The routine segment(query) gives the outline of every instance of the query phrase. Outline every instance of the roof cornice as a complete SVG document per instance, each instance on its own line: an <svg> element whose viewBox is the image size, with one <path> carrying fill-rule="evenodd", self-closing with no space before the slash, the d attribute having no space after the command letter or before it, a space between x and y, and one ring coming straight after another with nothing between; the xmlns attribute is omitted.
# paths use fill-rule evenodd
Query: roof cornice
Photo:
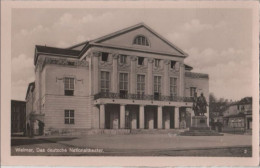
<svg viewBox="0 0 260 168"><path fill-rule="evenodd" d="M170 56L179 57L185 58L187 56L183 55L178 55L173 53L163 52L158 51L154 51L143 49L139 49L127 47L118 46L116 45L106 44L94 43L90 43L90 47L95 46L99 47L103 47L117 49L125 50L129 51L133 51L146 53L157 54Z"/></svg>

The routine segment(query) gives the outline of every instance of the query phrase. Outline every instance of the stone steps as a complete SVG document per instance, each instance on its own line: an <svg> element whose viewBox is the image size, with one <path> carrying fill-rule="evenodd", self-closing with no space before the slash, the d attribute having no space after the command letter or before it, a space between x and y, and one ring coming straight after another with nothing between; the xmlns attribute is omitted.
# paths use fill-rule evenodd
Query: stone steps
<svg viewBox="0 0 260 168"><path fill-rule="evenodd" d="M210 128L209 127L205 127L199 128L191 127L190 130L180 133L181 136L223 136L223 134L210 130Z"/></svg>
<svg viewBox="0 0 260 168"><path fill-rule="evenodd" d="M186 130L184 129L132 129L131 132L131 134L170 134L168 133L173 134L180 134L178 133L183 132Z"/></svg>

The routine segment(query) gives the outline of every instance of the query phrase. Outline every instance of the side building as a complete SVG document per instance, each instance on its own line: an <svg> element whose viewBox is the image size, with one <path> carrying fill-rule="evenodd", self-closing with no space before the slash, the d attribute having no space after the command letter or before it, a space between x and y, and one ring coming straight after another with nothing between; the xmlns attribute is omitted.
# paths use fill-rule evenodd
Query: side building
<svg viewBox="0 0 260 168"><path fill-rule="evenodd" d="M12 134L17 133L24 133L26 129L26 102L24 101L15 100L11 100L11 132Z"/></svg>
<svg viewBox="0 0 260 168"><path fill-rule="evenodd" d="M34 59L35 71L35 82L32 93L34 101L30 101L30 96L27 97L27 106L33 107L27 111L28 113L27 122L31 125L37 121L43 123L45 132L52 130L63 132L88 129L95 130L111 129L118 130L141 129L176 129L189 127L191 124L191 118L194 114L192 110L192 104L194 93L203 93L208 103L209 91L209 78L207 74L196 73L192 72L192 67L184 64L184 60L189 55L183 51L143 23L141 23L108 35L64 49L44 46L36 46Z"/></svg>
<svg viewBox="0 0 260 168"><path fill-rule="evenodd" d="M239 101L231 103L228 107L226 111L224 112L223 121L223 130L227 132L241 131L244 132L251 132L252 130L252 97L246 97L244 98L243 98Z"/></svg>

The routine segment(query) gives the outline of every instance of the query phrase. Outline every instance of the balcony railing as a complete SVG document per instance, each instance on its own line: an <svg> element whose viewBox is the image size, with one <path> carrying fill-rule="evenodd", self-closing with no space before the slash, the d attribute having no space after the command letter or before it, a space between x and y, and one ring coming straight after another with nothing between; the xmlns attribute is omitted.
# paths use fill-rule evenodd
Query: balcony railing
<svg viewBox="0 0 260 168"><path fill-rule="evenodd" d="M94 94L94 99L106 98L117 99L123 99L140 100L147 100L164 101L182 102L193 102L193 98L192 97L188 97L172 96L154 95L136 94L127 94L107 92L101 92L95 95Z"/></svg>

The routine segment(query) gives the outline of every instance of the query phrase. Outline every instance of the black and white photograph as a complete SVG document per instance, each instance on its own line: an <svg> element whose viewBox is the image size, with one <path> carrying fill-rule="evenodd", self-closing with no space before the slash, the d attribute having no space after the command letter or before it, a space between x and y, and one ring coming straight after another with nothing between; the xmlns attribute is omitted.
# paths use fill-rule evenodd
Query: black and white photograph
<svg viewBox="0 0 260 168"><path fill-rule="evenodd" d="M81 8L69 7L65 8L40 6L12 8L10 12L10 66L10 107L8 112L10 127L8 131L10 156L22 157L43 156L50 158L57 156L102 157L144 157L198 158L207 157L233 159L249 159L260 154L253 152L253 135L259 120L254 104L259 102L254 89L256 81L259 77L253 72L258 66L255 44L254 35L255 9L250 5L246 7L200 7L200 3L187 7L176 7L171 4L167 7L154 6L144 3L140 5L127 7L127 2L121 6L105 5L89 5L85 2Z"/></svg>

